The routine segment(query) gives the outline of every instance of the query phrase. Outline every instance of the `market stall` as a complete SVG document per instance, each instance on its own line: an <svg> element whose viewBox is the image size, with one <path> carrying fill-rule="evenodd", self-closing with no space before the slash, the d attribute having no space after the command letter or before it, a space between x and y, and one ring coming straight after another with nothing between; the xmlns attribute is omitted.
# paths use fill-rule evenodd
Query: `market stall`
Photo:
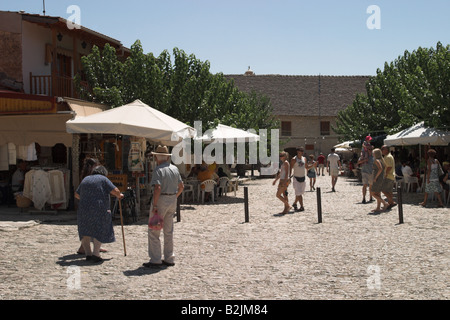
<svg viewBox="0 0 450 320"><path fill-rule="evenodd" d="M447 146L450 142L450 132L436 129L435 128L425 127L424 122L421 122L417 124L392 135L388 135L384 140L384 144L388 146L402 146L421 145L442 146Z"/></svg>
<svg viewBox="0 0 450 320"><path fill-rule="evenodd" d="M74 199L71 194L74 175L72 157L74 147L77 148L77 143L74 139L74 135L67 132L65 126L66 121L78 117L102 111L102 105L74 99L50 97L9 92L2 92L0 96L0 203L9 205L15 202L21 207L29 207L33 204L35 209L41 210L45 208L58 209L69 209L69 202Z"/></svg>
<svg viewBox="0 0 450 320"><path fill-rule="evenodd" d="M147 105L139 100L135 100L134 102L85 117L73 119L66 122L66 129L68 133L88 134L90 138L86 143L91 144L89 154L96 156L95 150L99 150L98 154L102 156L109 172L115 175L113 179L119 179L120 175L128 175L127 185L134 182L138 204L136 208L140 208L140 201L141 191L144 191L153 168L147 156L150 147L156 144L162 144L170 146L177 145L183 138L193 138L196 133L195 129Z"/></svg>

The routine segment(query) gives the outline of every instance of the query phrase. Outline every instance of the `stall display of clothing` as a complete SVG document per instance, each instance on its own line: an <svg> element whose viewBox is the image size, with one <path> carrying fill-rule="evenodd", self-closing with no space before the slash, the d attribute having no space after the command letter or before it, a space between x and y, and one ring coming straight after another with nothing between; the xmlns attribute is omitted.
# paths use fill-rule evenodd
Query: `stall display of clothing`
<svg viewBox="0 0 450 320"><path fill-rule="evenodd" d="M66 169L44 168L34 168L26 173L25 176L23 195L24 196L33 201L34 207L39 210L43 210L43 209L47 203L56 209L66 209L68 205L69 195L68 196L69 186L69 177L70 171Z"/></svg>
<svg viewBox="0 0 450 320"><path fill-rule="evenodd" d="M36 147L35 143L31 143L30 145L26 146L17 146L13 143L8 143L0 146L0 171L5 171L9 170L9 165L17 165L16 159L21 159L25 161L36 161L37 159Z"/></svg>

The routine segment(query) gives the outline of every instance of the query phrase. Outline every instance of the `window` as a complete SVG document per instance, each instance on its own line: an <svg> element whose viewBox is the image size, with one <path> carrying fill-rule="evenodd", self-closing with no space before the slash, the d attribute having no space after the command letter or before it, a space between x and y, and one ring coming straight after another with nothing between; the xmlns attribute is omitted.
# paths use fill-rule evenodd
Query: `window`
<svg viewBox="0 0 450 320"><path fill-rule="evenodd" d="M320 124L320 135L330 135L330 122L328 121L321 121Z"/></svg>
<svg viewBox="0 0 450 320"><path fill-rule="evenodd" d="M281 121L281 136L290 136L292 135L291 128L291 122L289 121Z"/></svg>

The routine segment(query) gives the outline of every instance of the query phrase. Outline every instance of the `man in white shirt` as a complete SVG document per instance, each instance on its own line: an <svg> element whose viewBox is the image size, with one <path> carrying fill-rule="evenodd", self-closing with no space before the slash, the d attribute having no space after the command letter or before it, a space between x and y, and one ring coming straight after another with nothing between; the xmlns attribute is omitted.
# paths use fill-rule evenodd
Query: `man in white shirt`
<svg viewBox="0 0 450 320"><path fill-rule="evenodd" d="M26 162L22 160L18 160L17 167L17 169L12 176L12 191L15 192L22 191L24 186L25 175L27 166Z"/></svg>
<svg viewBox="0 0 450 320"><path fill-rule="evenodd" d="M335 187L339 173L340 168L342 167L339 155L335 153L335 148L332 148L330 153L327 158L327 172L329 172L331 176L332 186L332 191L335 192Z"/></svg>
<svg viewBox="0 0 450 320"><path fill-rule="evenodd" d="M409 165L409 162L403 161L402 162L402 167L401 169L403 177L404 183L408 183L413 184L413 183L418 185L419 183L418 177L414 175L413 171Z"/></svg>
<svg viewBox="0 0 450 320"><path fill-rule="evenodd" d="M413 172L411 168L406 161L402 161L402 166L401 170L404 178L405 178L406 181L408 178L413 176Z"/></svg>

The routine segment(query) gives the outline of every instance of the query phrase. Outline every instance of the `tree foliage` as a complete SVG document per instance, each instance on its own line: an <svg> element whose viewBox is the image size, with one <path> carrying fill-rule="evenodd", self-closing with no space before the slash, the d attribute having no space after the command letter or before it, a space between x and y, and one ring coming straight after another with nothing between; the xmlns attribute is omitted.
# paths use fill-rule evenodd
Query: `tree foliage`
<svg viewBox="0 0 450 320"><path fill-rule="evenodd" d="M366 94L358 94L350 106L339 112L336 125L333 129L346 140L359 139L365 134L370 133L374 135L395 133L424 120L426 126L438 128L445 128L450 129L450 45L444 46L439 42L435 48L419 48L411 53L407 51L391 63L385 63L383 71L377 70L376 76L370 78L366 84Z"/></svg>
<svg viewBox="0 0 450 320"><path fill-rule="evenodd" d="M130 56L123 62L118 60L115 49L107 44L102 51L95 46L90 54L82 58L83 71L87 82L92 89L91 92L84 90L82 86L78 86L81 96L89 100L115 107L129 103L137 99L183 122L193 126L195 121L202 121L204 130L214 127L219 123L244 129L267 129L276 128L278 124L272 113L272 109L269 99L265 96L254 93L249 94L239 91L232 81L227 80L221 73L211 74L209 62L200 61L193 54L187 55L184 51L177 48L173 48L173 58L166 49L157 58L151 53L145 55L139 40L132 45Z"/></svg>

